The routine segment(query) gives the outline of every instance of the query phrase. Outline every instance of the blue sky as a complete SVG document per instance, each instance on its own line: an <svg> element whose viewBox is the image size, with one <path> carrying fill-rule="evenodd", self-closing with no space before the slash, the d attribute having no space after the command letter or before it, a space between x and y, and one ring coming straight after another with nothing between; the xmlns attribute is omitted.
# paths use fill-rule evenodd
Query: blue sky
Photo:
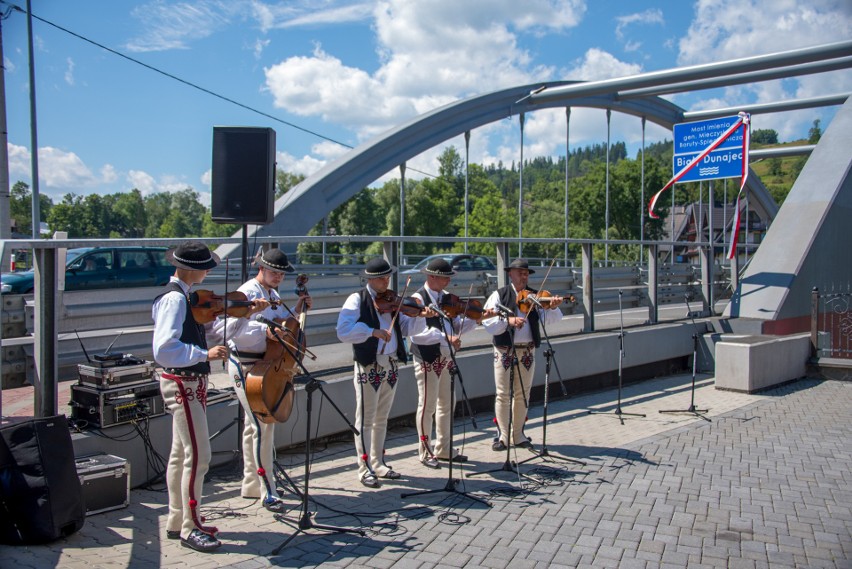
<svg viewBox="0 0 852 569"><path fill-rule="evenodd" d="M635 0L387 0L383 1L311 0L81 1L32 0L33 19L41 192L57 201L65 194L113 193L138 188L145 194L194 188L209 203L213 125L269 126L276 130L278 168L308 175L349 149L284 122L352 147L419 114L460 99L506 87L549 80L595 80L786 50L852 38L852 3L848 0ZM11 184L19 180L30 183L30 130L26 16L14 11L2 23ZM688 111L852 91L852 72L844 71L668 97ZM471 133L471 162L510 162L519 158L518 119L490 124ZM564 110L531 112L526 119L524 157L564 154ZM754 116L754 128L775 128L785 140L804 136L816 117L828 124L834 109ZM574 109L571 116L571 147L601 143L607 138L604 110ZM638 118L613 114L612 140L625 140L633 153L642 141ZM270 119L109 52L68 32L102 45L159 70L279 119ZM438 147L409 162L409 168L435 172ZM645 140L671 139L670 133L649 124ZM25 0L0 1L0 7L26 6ZM463 139L447 141L463 149Z"/></svg>

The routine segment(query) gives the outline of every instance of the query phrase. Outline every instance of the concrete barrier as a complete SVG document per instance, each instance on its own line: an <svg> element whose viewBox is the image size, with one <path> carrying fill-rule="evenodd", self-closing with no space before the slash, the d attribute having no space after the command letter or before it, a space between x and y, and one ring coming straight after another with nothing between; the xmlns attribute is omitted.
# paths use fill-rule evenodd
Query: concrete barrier
<svg viewBox="0 0 852 569"><path fill-rule="evenodd" d="M727 390L751 393L805 376L811 347L809 333L784 336L772 336L760 335L746 336L724 335L715 347L716 377L716 388Z"/></svg>

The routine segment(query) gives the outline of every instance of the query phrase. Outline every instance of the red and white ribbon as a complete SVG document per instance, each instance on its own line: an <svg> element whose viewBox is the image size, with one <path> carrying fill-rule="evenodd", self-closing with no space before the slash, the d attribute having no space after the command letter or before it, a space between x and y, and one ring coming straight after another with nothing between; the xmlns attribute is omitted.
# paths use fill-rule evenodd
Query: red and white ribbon
<svg viewBox="0 0 852 569"><path fill-rule="evenodd" d="M748 158L750 113L740 112L736 121L694 159L673 176L666 185L651 198L648 208L649 218L660 219L653 211L660 195L677 182L688 172L699 164L701 160L719 146L739 128L743 127L743 157L740 188L737 198L736 210L728 258L732 258L735 253L739 230L740 212L740 198L748 176Z"/></svg>

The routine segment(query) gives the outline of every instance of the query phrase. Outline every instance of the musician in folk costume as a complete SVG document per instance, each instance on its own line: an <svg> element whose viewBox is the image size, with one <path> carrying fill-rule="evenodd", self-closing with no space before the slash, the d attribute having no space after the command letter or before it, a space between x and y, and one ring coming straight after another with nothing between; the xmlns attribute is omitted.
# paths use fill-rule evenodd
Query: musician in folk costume
<svg viewBox="0 0 852 569"><path fill-rule="evenodd" d="M244 498L262 498L262 504L267 510L277 513L283 512L285 508L276 489L274 474L274 440L275 422L263 422L253 412L246 393L246 380L254 363L263 359L268 341L275 332L265 324L252 318L219 318L217 330L225 329L225 337L231 352L227 371L234 382L235 391L244 411L244 423L242 445L244 467L241 494ZM306 311L312 306L312 298L306 294L300 296L292 312L281 299L278 289L283 282L287 273L293 273L295 269L289 262L286 254L275 247L258 253L254 263L258 265L257 274L238 288L254 305L252 315L259 314L269 320L280 320Z"/></svg>
<svg viewBox="0 0 852 569"><path fill-rule="evenodd" d="M523 448L531 448L532 444L524 433L531 385L535 370L535 351L541 344L541 322L547 325L561 321L564 314L557 308L563 299L556 297L548 309L532 306L525 312L520 309L517 296L523 291L538 292L528 286L529 275L536 271L530 269L526 259L514 259L505 269L510 282L491 294L484 305L485 310L506 307L510 313L496 317L484 319L481 324L493 336L495 385L496 389L495 412L498 428L498 435L492 445L493 451L505 451L508 444ZM509 440L509 423L510 411L511 415L511 440ZM514 389L510 391L510 378L514 378ZM510 392L514 398L510 402Z"/></svg>
<svg viewBox="0 0 852 569"><path fill-rule="evenodd" d="M456 351L461 345L461 335L474 329L477 323L474 319L458 316L448 319L438 317L426 319L427 328L419 333L411 336L415 375L418 388L418 405L416 415L416 423L419 440L419 459L427 468L440 469L439 460L461 462L467 461L467 457L451 447L451 424L455 403L451 389L451 373L454 365L448 344ZM446 260L438 258L431 261L422 272L427 276L423 287L411 295L427 306L441 306L444 290L449 284L455 272ZM434 447L430 439L433 426L433 415L435 423Z"/></svg>
<svg viewBox="0 0 852 569"><path fill-rule="evenodd" d="M355 402L356 406L355 426L359 432L355 437L359 481L368 488L379 488L381 479L397 479L402 476L386 464L384 459L387 424L399 375L399 366L408 360L403 338L421 332L426 326L425 318L409 317L398 312L380 312L377 307L376 295L383 295L388 290L391 276L397 269L380 257L369 261L361 275L366 279L365 287L347 298L340 312L336 329L339 340L353 345ZM429 309L428 315L435 314Z"/></svg>
<svg viewBox="0 0 852 569"><path fill-rule="evenodd" d="M208 349L204 327L196 322L190 306L190 287L202 282L210 269L217 266L220 259L201 242L188 242L166 252L166 259L177 269L162 293L156 297L152 309L152 317L155 323L152 346L154 359L163 369L160 379L160 386L165 405L172 418L172 444L166 474L168 498L167 538L180 539L183 546L202 552L214 551L222 544L216 537L217 527L202 525L203 520L199 512L202 498L202 483L209 466L211 454L206 411L208 376L210 372L210 361L226 359L227 347L218 345Z"/></svg>

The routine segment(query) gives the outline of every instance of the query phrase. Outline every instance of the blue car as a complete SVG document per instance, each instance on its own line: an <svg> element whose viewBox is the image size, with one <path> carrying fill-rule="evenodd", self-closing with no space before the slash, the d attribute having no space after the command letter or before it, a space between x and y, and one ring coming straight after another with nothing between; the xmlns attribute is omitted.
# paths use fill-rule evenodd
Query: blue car
<svg viewBox="0 0 852 569"><path fill-rule="evenodd" d="M166 247L98 247L69 249L66 256L65 291L115 288L140 287L164 285L174 272L174 267L165 260ZM4 294L28 294L34 292L34 270L20 272L4 273L0 277L0 291Z"/></svg>

